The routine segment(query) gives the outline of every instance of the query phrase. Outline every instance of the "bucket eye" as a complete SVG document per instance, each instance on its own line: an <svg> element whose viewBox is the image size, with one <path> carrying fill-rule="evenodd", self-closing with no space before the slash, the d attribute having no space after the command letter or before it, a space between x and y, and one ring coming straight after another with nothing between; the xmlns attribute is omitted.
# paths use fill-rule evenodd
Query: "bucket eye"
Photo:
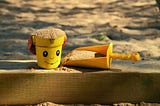
<svg viewBox="0 0 160 106"><path fill-rule="evenodd" d="M57 50L56 53L57 56L59 56L60 52L60 50Z"/></svg>
<svg viewBox="0 0 160 106"><path fill-rule="evenodd" d="M47 57L48 56L48 52L46 51L44 51L43 54L44 57Z"/></svg>

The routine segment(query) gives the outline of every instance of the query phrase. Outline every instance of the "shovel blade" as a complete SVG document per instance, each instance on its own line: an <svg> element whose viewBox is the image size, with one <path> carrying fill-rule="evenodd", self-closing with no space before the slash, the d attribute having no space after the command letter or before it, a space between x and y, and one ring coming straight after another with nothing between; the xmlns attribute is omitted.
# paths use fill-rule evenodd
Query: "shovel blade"
<svg viewBox="0 0 160 106"><path fill-rule="evenodd" d="M63 63L62 61L62 65L71 66L75 66L84 67L97 68L108 69L111 67L105 62L107 62L106 59L106 57L101 57L97 58L93 58L87 59L75 60L71 60Z"/></svg>

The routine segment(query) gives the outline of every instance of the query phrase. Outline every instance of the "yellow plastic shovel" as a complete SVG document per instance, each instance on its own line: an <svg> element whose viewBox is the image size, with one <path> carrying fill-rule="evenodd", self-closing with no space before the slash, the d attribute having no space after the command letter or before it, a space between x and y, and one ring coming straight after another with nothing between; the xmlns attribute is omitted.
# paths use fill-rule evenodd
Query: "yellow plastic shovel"
<svg viewBox="0 0 160 106"><path fill-rule="evenodd" d="M109 69L112 61L112 57L114 59L116 59L131 60L135 62L139 61L140 60L140 56L139 53L128 54L124 54L112 53L112 50L113 46L111 42L109 45L92 46L90 46L77 48L74 50L83 50L96 52L105 56L105 57L88 58L84 59L75 60L71 60L64 62L66 61L62 61L62 65L72 66L76 66L87 67L98 68Z"/></svg>

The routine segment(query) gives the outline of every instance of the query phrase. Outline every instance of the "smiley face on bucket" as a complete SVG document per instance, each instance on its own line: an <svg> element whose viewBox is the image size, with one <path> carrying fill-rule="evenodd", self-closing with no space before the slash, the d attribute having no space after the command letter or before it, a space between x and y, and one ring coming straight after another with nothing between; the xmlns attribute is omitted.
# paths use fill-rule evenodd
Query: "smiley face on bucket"
<svg viewBox="0 0 160 106"><path fill-rule="evenodd" d="M50 55L50 57L48 51L44 50L46 51L43 51L43 57L47 59L44 59L44 61L46 64L53 65L58 62L58 58L57 60L56 57L57 56L57 58L60 54L60 50L57 50L55 54L56 54L56 56L53 57Z"/></svg>
<svg viewBox="0 0 160 106"><path fill-rule="evenodd" d="M55 68L59 66L61 58L62 47L58 47L60 46L52 48L48 47L37 47L37 53L38 51L37 55L37 59L39 62L38 61L39 66L41 66L43 68L50 68L48 69L52 68Z"/></svg>

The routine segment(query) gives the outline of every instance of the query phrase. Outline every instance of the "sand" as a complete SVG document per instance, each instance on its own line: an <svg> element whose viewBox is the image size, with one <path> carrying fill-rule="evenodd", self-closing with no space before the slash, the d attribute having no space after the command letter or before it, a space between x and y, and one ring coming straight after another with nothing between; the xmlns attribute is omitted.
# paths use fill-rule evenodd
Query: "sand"
<svg viewBox="0 0 160 106"><path fill-rule="evenodd" d="M142 59L147 59L160 60L160 35L159 14L156 10L156 5L154 0L135 0L129 1L109 0L111 1L100 0L96 1L88 0L83 1L79 0L74 1L74 0L65 1L65 0L60 1L56 0L46 0L40 2L36 0L29 1L13 0L4 0L0 2L1 9L0 10L0 59L36 59L36 57L29 52L27 48L27 40L32 32L35 30L48 27L52 27L59 28L66 32L68 37L68 41L66 45L63 50L63 56L75 48L83 46L94 45L106 44L109 42L113 42L114 46L114 51L121 53L140 52Z"/></svg>
<svg viewBox="0 0 160 106"><path fill-rule="evenodd" d="M35 105L38 106L159 106L160 104L156 103L148 103L142 102L134 104L135 103L116 103L112 105L108 105L94 104L89 105L79 104L74 105L76 104L66 104L68 105L61 104L57 104L49 102L44 102L46 103L42 103Z"/></svg>
<svg viewBox="0 0 160 106"><path fill-rule="evenodd" d="M32 36L37 36L41 38L54 39L55 39L61 36L66 36L65 32L60 29L55 28L51 27L46 27L48 28L40 29L36 30L31 33Z"/></svg>
<svg viewBox="0 0 160 106"><path fill-rule="evenodd" d="M113 51L119 53L126 53L139 52L142 58L141 63L148 61L152 63L151 61L156 61L157 65L151 64L149 65L155 68L159 69L160 63L160 18L159 13L156 9L156 2L153 0L96 0L97 1L89 0L46 0L42 1L34 0L1 0L0 5L0 60L8 59L19 60L19 59L26 60L31 59L36 59L36 56L30 53L27 47L27 41L29 37L32 32L38 29L49 27L59 28L67 33L68 40L66 45L63 49L63 58L67 54L72 50L78 47L84 46L106 44L112 42L114 46ZM117 61L112 63L119 66L120 61ZM141 68L145 68L145 64L142 64Z"/></svg>

